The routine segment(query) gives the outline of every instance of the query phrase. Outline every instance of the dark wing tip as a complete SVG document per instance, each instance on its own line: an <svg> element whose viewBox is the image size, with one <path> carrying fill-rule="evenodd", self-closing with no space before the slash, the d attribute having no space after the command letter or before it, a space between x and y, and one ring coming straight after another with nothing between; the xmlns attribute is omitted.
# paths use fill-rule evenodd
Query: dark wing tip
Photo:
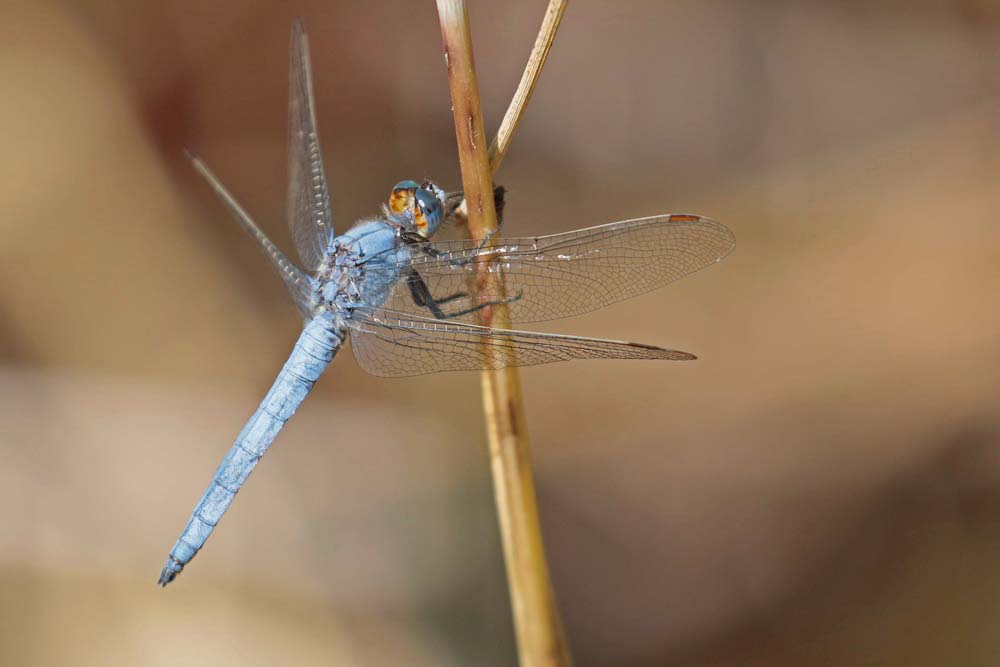
<svg viewBox="0 0 1000 667"><path fill-rule="evenodd" d="M627 346L649 351L649 356L644 358L683 361L695 360L698 358L693 354L677 350L668 349L642 343L628 342Z"/></svg>
<svg viewBox="0 0 1000 667"><path fill-rule="evenodd" d="M670 214L666 216L667 223L679 223L683 224L688 223L700 226L703 228L707 227L712 228L723 242L715 261L718 262L725 258L734 250L736 243L736 238L734 232L726 225L712 218L695 214Z"/></svg>
<svg viewBox="0 0 1000 667"><path fill-rule="evenodd" d="M695 214L670 214L666 217L668 222L699 222L703 220L711 220L703 216Z"/></svg>

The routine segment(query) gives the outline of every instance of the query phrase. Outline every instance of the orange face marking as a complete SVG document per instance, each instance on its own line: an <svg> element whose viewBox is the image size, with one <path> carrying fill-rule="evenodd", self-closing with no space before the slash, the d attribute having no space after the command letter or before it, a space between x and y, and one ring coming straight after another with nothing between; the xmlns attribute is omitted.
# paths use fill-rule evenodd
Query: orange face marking
<svg viewBox="0 0 1000 667"><path fill-rule="evenodd" d="M427 222L425 214L418 206L414 205L412 209L415 224L422 235L426 236Z"/></svg>
<svg viewBox="0 0 1000 667"><path fill-rule="evenodd" d="M413 206L414 199L412 190L396 189L390 194L389 205L390 209L395 213L402 213Z"/></svg>

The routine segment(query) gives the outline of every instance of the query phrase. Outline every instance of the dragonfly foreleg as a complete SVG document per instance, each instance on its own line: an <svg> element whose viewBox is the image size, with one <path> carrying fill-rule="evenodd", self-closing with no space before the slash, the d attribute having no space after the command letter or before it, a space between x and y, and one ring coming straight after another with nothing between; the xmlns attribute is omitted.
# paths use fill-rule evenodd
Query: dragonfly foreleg
<svg viewBox="0 0 1000 667"><path fill-rule="evenodd" d="M489 245L495 236L500 232L503 225L503 212L505 205L505 188L502 186L497 186L494 190L494 202L497 215L497 227L487 232L473 251L467 256L451 260L451 265L456 266L466 266L474 262Z"/></svg>
<svg viewBox="0 0 1000 667"><path fill-rule="evenodd" d="M445 219L449 220L455 217L465 200L463 191L457 191L448 195L448 199L446 203L446 208ZM505 205L505 194L506 190L504 186L496 186L493 191L494 197L494 202L497 215L497 219L498 229L503 223L503 212Z"/></svg>

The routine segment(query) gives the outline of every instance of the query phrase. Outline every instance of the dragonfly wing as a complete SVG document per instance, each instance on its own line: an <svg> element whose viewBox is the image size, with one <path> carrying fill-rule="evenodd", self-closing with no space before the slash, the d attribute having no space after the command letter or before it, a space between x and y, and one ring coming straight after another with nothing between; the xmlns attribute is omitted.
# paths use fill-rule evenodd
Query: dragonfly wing
<svg viewBox="0 0 1000 667"><path fill-rule="evenodd" d="M275 245L257 225L235 198L201 159L189 153L190 158L196 171L205 179L233 217L251 236L285 283L296 305L304 316L309 317L311 309L311 302L312 279L287 258L283 252Z"/></svg>
<svg viewBox="0 0 1000 667"><path fill-rule="evenodd" d="M348 321L354 355L363 369L376 376L399 377L458 370L500 369L511 366L523 366L575 359L638 359L691 360L696 358L689 353L629 342L533 332L496 329L465 323L421 317L379 309L356 308Z"/></svg>
<svg viewBox="0 0 1000 667"><path fill-rule="evenodd" d="M450 241L428 244L424 253L417 245L408 264L417 271L435 300L447 302L442 308L447 314L473 310L455 319L475 323L475 308L485 303L507 300L513 322L543 321L578 315L655 289L723 259L736 245L732 232L722 224L702 216L673 214L634 219L553 235L530 238L504 238L494 246L480 249L474 240ZM476 262L488 262L503 278L506 295L483 289L474 296L468 293L470 278L476 273ZM386 309L426 316L429 310L415 303L406 282L399 283L384 304Z"/></svg>
<svg viewBox="0 0 1000 667"><path fill-rule="evenodd" d="M328 187L323 164L317 129L308 40L301 22L297 19L292 26L289 110L289 145L288 149L289 179L287 214L291 234L304 267L311 272L318 267L333 236L333 230Z"/></svg>

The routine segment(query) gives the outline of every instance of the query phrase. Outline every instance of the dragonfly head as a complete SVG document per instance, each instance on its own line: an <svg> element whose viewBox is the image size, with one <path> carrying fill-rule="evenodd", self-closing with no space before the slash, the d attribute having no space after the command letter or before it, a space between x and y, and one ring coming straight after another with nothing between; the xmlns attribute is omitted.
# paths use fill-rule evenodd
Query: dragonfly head
<svg viewBox="0 0 1000 667"><path fill-rule="evenodd" d="M430 238L436 231L444 218L446 193L436 185L428 181L422 184L418 184L414 181L408 180L397 183L392 190L389 199L389 207L392 212L400 214L408 213L412 216L416 230L423 237Z"/></svg>

